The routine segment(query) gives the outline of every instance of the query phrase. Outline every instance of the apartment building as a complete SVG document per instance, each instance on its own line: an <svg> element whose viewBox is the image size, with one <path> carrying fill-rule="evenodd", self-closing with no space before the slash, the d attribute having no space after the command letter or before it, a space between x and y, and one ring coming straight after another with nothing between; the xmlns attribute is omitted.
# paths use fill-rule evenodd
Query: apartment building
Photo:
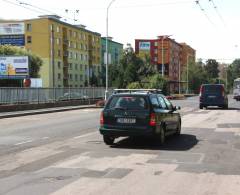
<svg viewBox="0 0 240 195"><path fill-rule="evenodd" d="M172 92L178 92L181 87L185 81L182 81L181 76L183 73L184 68L186 65L186 59L190 60L189 56L191 56L191 59L195 61L195 50L186 44L181 44L170 38L169 36L164 35L162 36L158 36L157 39L135 39L135 51L141 58L145 58L146 54L150 57L151 63L155 65L158 72L168 79L169 83L169 90Z"/></svg>
<svg viewBox="0 0 240 195"><path fill-rule="evenodd" d="M10 44L25 48L29 51L38 55L43 59L44 63L40 71L40 76L43 81L43 87L76 87L89 86L91 77L95 71L95 76L99 76L97 71L101 66L101 54L100 50L101 46L101 34L87 30L85 26L81 25L74 25L61 21L59 16L53 15L46 15L42 16L39 16L39 18L19 21L17 20L0 20L0 29L8 26L14 32L6 38L6 35L0 31L0 44ZM14 26L21 26L21 30L15 33Z"/></svg>

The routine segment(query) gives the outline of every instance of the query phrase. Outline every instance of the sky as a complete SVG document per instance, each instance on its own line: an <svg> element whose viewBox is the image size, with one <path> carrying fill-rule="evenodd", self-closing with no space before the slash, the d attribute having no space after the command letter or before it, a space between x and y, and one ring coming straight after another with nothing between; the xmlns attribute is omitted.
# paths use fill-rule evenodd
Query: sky
<svg viewBox="0 0 240 195"><path fill-rule="evenodd" d="M115 0L109 9L109 36L113 37L113 40L125 44L129 43L134 47L135 39L154 39L158 36L163 35L169 35L178 42L185 42L196 50L196 57L204 60L209 59L215 59L219 62L231 63L235 59L240 57L240 0L145 0ZM82 24L87 26L87 29L97 32L106 37L106 22L107 8L111 0L47 0L0 0L0 5L1 9L0 16L1 19L22 19L35 18L40 15L49 14L57 14L63 17L63 20L73 24L75 15L76 20L75 24ZM64 12L68 8L68 13ZM75 10L79 10L78 14Z"/></svg>

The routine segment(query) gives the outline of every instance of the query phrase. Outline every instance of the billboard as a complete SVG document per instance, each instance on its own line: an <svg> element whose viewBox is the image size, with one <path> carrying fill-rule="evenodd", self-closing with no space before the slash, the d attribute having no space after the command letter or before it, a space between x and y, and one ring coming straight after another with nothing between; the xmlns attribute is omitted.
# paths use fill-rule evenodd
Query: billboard
<svg viewBox="0 0 240 195"><path fill-rule="evenodd" d="M151 43L149 42L139 42L139 50L141 51L142 50L146 50L150 51L150 49Z"/></svg>
<svg viewBox="0 0 240 195"><path fill-rule="evenodd" d="M1 23L0 26L0 35L23 35L25 33L24 24L25 23Z"/></svg>
<svg viewBox="0 0 240 195"><path fill-rule="evenodd" d="M25 44L25 36L23 35L0 35L0 45L7 45L20 46L24 46Z"/></svg>
<svg viewBox="0 0 240 195"><path fill-rule="evenodd" d="M28 58L27 56L0 56L0 78L3 79L20 79L27 78L29 77L29 73Z"/></svg>

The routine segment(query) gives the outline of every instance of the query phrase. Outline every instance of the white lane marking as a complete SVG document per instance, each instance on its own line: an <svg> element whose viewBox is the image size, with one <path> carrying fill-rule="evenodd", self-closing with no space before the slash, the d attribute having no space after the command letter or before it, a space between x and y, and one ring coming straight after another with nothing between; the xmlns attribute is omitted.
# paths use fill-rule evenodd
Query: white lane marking
<svg viewBox="0 0 240 195"><path fill-rule="evenodd" d="M99 132L92 132L90 133L89 133L82 135L74 137L74 139L76 139L90 136L98 133Z"/></svg>
<svg viewBox="0 0 240 195"><path fill-rule="evenodd" d="M24 144L33 142L33 140L26 140L28 141L21 142L14 144L16 146Z"/></svg>

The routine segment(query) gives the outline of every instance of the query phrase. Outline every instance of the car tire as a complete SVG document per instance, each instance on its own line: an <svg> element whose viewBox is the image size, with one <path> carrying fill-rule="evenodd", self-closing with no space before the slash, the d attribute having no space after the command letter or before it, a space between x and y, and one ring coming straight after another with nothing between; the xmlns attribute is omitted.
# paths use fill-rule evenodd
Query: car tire
<svg viewBox="0 0 240 195"><path fill-rule="evenodd" d="M228 104L225 104L227 105L223 105L225 106L222 108L227 109L228 109Z"/></svg>
<svg viewBox="0 0 240 195"><path fill-rule="evenodd" d="M199 109L203 109L203 105L200 104L199 107Z"/></svg>
<svg viewBox="0 0 240 195"><path fill-rule="evenodd" d="M179 136L181 133L181 122L179 121L177 126L175 135Z"/></svg>
<svg viewBox="0 0 240 195"><path fill-rule="evenodd" d="M115 138L107 135L104 135L103 138L104 143L107 145L113 145Z"/></svg>
<svg viewBox="0 0 240 195"><path fill-rule="evenodd" d="M166 137L165 132L165 127L161 127L160 130L160 136L159 137L160 143L162 146L165 142Z"/></svg>

